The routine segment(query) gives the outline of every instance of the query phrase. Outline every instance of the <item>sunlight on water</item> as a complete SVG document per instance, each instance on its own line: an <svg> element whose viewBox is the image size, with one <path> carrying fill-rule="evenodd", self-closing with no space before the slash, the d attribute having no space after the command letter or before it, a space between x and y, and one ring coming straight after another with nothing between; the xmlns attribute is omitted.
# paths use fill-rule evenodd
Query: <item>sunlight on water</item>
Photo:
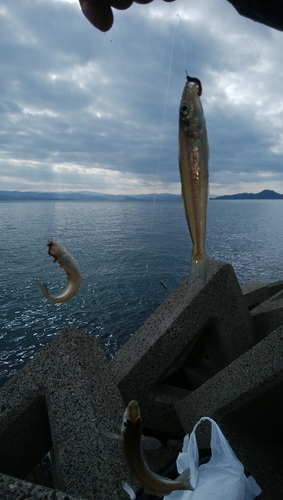
<svg viewBox="0 0 283 500"><path fill-rule="evenodd" d="M101 202L90 203L70 202L37 202L1 203L1 232L4 236L0 250L1 259L0 308L0 385L6 381L68 324L98 336L108 357L112 356L145 321L169 294L160 284L161 278L172 291L189 272L191 244L181 202L169 201L157 201L154 210L151 202ZM232 263L240 283L256 280L267 282L283 279L281 201L232 202L226 201L211 201L209 205L207 231L207 251L208 257ZM64 287L66 276L63 270L53 273L58 267L47 254L47 240L51 236L60 243L67 246L82 267L83 282L78 295L67 304L54 304L45 300L34 284L35 278L47 283L51 295L60 292Z"/></svg>

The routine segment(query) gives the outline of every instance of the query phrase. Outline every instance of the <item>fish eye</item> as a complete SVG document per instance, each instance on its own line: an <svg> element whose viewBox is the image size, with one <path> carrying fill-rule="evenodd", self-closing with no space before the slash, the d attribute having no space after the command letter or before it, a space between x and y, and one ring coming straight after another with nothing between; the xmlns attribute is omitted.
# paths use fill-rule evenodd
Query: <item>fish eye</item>
<svg viewBox="0 0 283 500"><path fill-rule="evenodd" d="M188 110L188 108L186 104L184 104L181 106L181 110L182 114L187 114Z"/></svg>

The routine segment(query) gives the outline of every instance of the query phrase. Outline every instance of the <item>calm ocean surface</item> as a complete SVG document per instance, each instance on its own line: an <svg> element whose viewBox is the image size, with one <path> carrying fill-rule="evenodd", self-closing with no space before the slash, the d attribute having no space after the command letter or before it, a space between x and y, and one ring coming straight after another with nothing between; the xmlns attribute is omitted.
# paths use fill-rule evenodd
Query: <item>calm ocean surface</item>
<svg viewBox="0 0 283 500"><path fill-rule="evenodd" d="M0 255L1 259L0 304L0 386L4 383L57 334L66 326L71 325L99 336L108 357L112 356L154 311L169 294L160 284L160 278L173 290L189 272L191 249L191 242L181 201L151 201L119 202L98 201L89 202L0 202L0 228L1 232ZM283 278L283 202L279 200L249 201L214 201L209 201L206 250L209 257L231 263L241 284L253 280L272 282ZM66 279L63 269L53 274L58 267L47 254L46 240L51 236L60 243L67 246L80 263L83 274L83 282L78 295L67 304L54 304L45 300L34 284L36 278L47 283L51 294L57 294L64 286Z"/></svg>

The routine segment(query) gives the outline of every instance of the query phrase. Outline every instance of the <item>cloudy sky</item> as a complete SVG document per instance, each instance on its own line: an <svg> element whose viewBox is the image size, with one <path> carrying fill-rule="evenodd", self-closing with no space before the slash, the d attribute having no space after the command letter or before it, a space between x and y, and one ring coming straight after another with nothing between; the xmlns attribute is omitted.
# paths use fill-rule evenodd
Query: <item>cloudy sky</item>
<svg viewBox="0 0 283 500"><path fill-rule="evenodd" d="M114 10L115 22L111 30L105 34L95 29L82 14L78 0L18 0L14 2L2 1L0 6L1 71L0 88L0 190L69 191L90 191L118 194L133 194L159 192L180 193L178 158L178 108L185 80L185 70L202 81L203 89L202 101L206 118L210 147L210 193L219 195L246 191L253 192L271 188L283 194L283 33L241 17L227 0L176 0L173 4L157 0L146 6L135 4L126 11Z"/></svg>

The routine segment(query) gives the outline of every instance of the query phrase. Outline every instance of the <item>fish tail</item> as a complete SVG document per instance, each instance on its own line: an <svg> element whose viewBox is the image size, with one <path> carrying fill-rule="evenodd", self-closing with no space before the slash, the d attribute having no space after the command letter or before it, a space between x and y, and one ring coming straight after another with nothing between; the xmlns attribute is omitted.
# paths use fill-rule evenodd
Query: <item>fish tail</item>
<svg viewBox="0 0 283 500"><path fill-rule="evenodd" d="M46 284L41 284L39 280L35 280L35 284L39 289L43 295L47 298L49 298L48 290Z"/></svg>
<svg viewBox="0 0 283 500"><path fill-rule="evenodd" d="M205 281L207 276L207 261L205 253L202 258L197 260L192 255L190 273L189 278L190 276L190 281L193 282L198 278L200 278Z"/></svg>
<svg viewBox="0 0 283 500"><path fill-rule="evenodd" d="M183 472L177 479L178 482L182 482L184 486L184 489L194 491L194 489L192 485L191 486L190 477L190 467L183 471Z"/></svg>

